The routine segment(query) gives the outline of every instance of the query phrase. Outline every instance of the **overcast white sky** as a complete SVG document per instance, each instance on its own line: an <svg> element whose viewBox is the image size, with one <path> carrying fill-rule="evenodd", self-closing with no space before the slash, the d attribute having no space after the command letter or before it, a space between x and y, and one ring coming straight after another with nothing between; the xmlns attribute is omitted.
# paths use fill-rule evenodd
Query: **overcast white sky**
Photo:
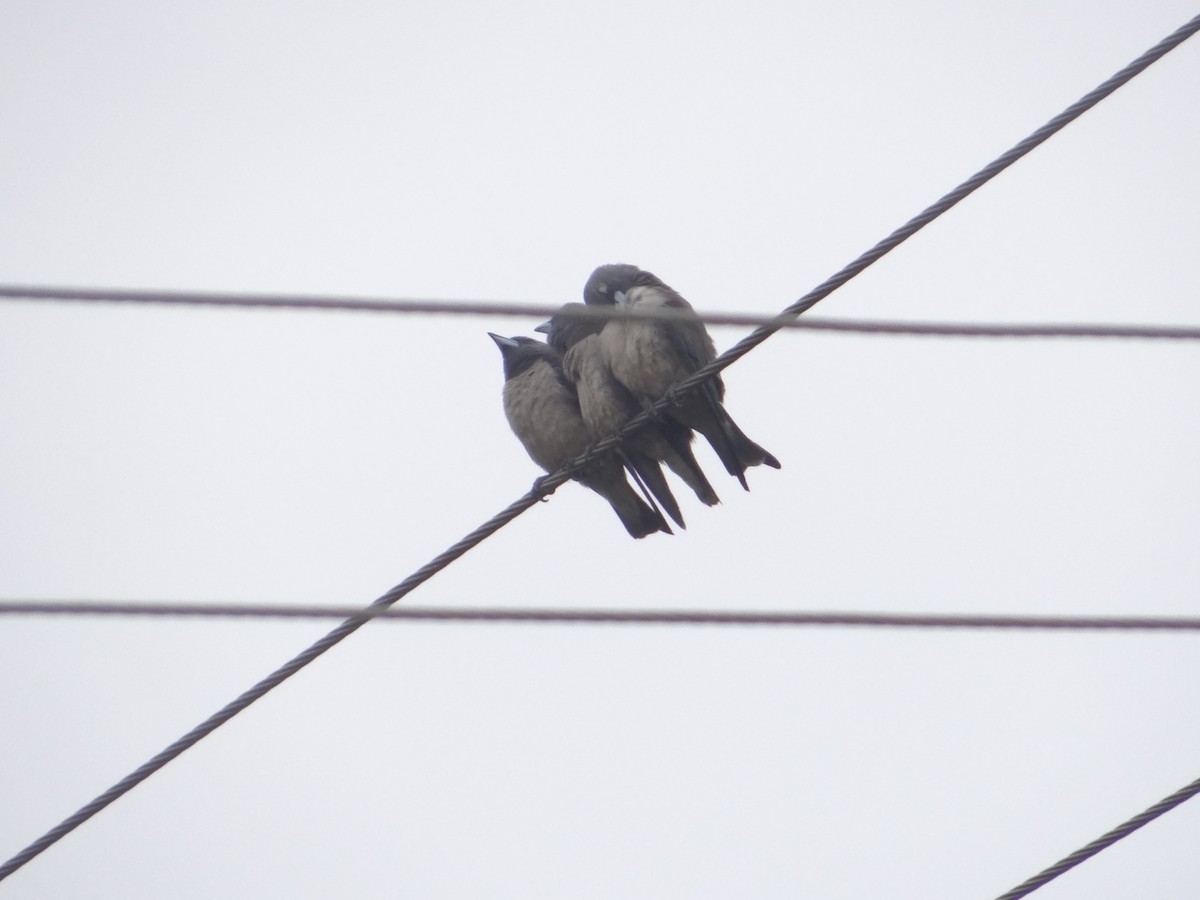
<svg viewBox="0 0 1200 900"><path fill-rule="evenodd" d="M626 260L654 271L703 310L774 313L1194 15L1187 2L787 3L98 3L9 0L0 9L0 282L556 302L575 300L595 264ZM1200 775L1199 648L1196 636L373 624L346 641L0 885L4 898L419 897L994 897ZM1194 344L971 342L789 333L774 338L727 372L729 410L784 466L752 471L744 494L705 447L698 452L724 503L709 510L680 490L688 531L632 542L596 496L570 484L413 594L407 604L1088 614L1195 614L1200 593L1200 351ZM0 597L365 604L523 493L538 472L509 431L500 406L501 359L484 332L529 333L536 321L0 303ZM888 318L1200 324L1195 273L1200 236L1200 42L1191 41L821 305L818 314ZM332 623L28 619L0 621L0 859L16 852L329 629ZM1040 891L1038 898L1194 898L1200 889L1200 802L1192 801ZM716 330L721 349L745 330Z"/></svg>

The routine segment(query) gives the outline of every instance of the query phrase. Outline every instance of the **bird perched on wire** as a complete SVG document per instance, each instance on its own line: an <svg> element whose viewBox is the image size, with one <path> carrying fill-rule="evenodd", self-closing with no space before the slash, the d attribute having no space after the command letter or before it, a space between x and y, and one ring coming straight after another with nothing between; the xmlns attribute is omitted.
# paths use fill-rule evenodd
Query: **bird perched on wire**
<svg viewBox="0 0 1200 900"><path fill-rule="evenodd" d="M581 453L591 441L574 388L563 376L561 354L545 343L526 337L507 337L488 333L502 354L504 370L503 404L510 426L534 462L549 472L553 472ZM622 464L611 451L572 477L607 500L631 536L641 538L658 531L672 533L662 514L642 500L626 479Z"/></svg>
<svg viewBox="0 0 1200 900"><path fill-rule="evenodd" d="M606 323L601 317L581 315L585 304L567 303L548 321L534 329L547 334L548 344L563 355L563 372L576 389L583 419L593 441L609 436L641 411L642 405L626 387L616 380L604 355L599 336ZM719 498L696 461L690 445L693 438L691 430L670 419L661 418L647 424L625 440L622 447L625 456L663 508L677 524L686 528L680 509L663 475L659 462L664 462L691 487L701 501L710 506L719 503Z"/></svg>
<svg viewBox="0 0 1200 900"><path fill-rule="evenodd" d="M599 266L590 276L584 288L585 304L597 306L615 306L629 310L665 310L679 315L680 321L660 321L620 316L609 321L600 333L600 345L613 376L644 405L653 404L684 379L716 357L713 340L689 303L653 274L629 264L612 264ZM663 410L666 418L704 435L726 468L748 491L745 469L763 464L780 469L779 460L752 440L734 422L723 406L724 383L718 374L675 400Z"/></svg>

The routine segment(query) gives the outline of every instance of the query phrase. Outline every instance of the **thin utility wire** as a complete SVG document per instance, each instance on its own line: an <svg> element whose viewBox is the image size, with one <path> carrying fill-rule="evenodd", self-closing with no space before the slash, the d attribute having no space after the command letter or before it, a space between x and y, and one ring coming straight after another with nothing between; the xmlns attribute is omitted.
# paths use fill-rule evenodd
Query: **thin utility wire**
<svg viewBox="0 0 1200 900"><path fill-rule="evenodd" d="M740 626L813 626L928 629L979 629L1082 631L1200 631L1200 617L943 614L806 611L745 611L666 609L652 610L618 609L575 609L471 607L412 607L376 609L366 615L361 609L326 605L259 605L255 604L0 600L0 615L65 616L302 619L349 618L355 616L385 620L436 623L481 623L573 625Z"/></svg>
<svg viewBox="0 0 1200 900"><path fill-rule="evenodd" d="M10 859L0 866L0 881L7 877L238 713L368 622L374 609L388 607L532 506L594 459L607 452L649 421L652 415L738 359L946 211L1114 91L1200 29L1199 14L1014 147L813 290L785 309L774 322L760 327L681 383L647 410L634 417L615 434L592 445L576 459L540 481L525 494L372 603L363 613L350 617L317 642L310 646Z"/></svg>
<svg viewBox="0 0 1200 900"><path fill-rule="evenodd" d="M1055 878L1137 830L1151 821L1200 793L1200 778L1170 795L1136 816L1115 828L999 897L997 900L1016 900L1026 896Z"/></svg>
<svg viewBox="0 0 1200 900"><path fill-rule="evenodd" d="M559 312L559 307L539 304L453 300L353 298L334 296L85 288L19 285L0 285L0 299L54 302L115 303L328 311L351 311L400 314L506 317L547 319ZM1200 327L1139 324L1093 323L975 323L827 318L781 321L778 316L715 312L695 314L705 325L755 327L774 324L780 328L865 334L967 338L1106 339L1200 341ZM607 306L585 306L568 312L571 317L606 319L625 317L664 321L695 320L692 314L671 308L625 310Z"/></svg>

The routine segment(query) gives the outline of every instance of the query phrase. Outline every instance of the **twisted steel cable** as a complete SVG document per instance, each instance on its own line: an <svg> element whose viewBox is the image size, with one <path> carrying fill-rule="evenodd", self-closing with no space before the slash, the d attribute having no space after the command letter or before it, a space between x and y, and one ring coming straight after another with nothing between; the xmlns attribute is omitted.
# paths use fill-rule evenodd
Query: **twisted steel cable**
<svg viewBox="0 0 1200 900"><path fill-rule="evenodd" d="M0 601L0 615L105 616L296 619L353 618L431 622L595 625L765 626L787 627L806 626L959 629L1083 631L1200 631L1200 617L947 614L807 611L750 611L663 609L656 610L465 607L377 607L368 611L321 605L260 605L221 603L157 603L102 601L8 601Z"/></svg>
<svg viewBox="0 0 1200 900"><path fill-rule="evenodd" d="M1200 779L1197 780L1173 793L1152 806L1014 888L1000 896L996 900L1016 900L1026 896L1057 877L1137 830L1151 821L1200 793Z"/></svg>
<svg viewBox="0 0 1200 900"><path fill-rule="evenodd" d="M1183 341L1200 340L1200 327L1140 324L1092 323L973 323L829 318L780 320L779 316L714 312L688 314L672 308L623 310L615 307L583 306L563 313L571 318L604 319L627 317L670 322L698 318L707 325L756 327L770 324L780 328L870 334L970 338L1022 338L1166 340ZM89 288L0 284L0 299L35 301L195 306L465 316L500 316L548 319L561 311L556 305L458 300L356 298L308 295Z"/></svg>
<svg viewBox="0 0 1200 900"><path fill-rule="evenodd" d="M713 361L676 386L649 409L634 417L614 435L598 442L566 466L548 476L521 497L376 600L361 613L348 618L328 634L262 680L0 866L0 882L269 691L367 623L375 609L391 605L529 508L590 462L633 433L680 394L693 389L709 377L727 367L950 208L1199 30L1200 19L1198 15L962 184L783 311L775 321L761 326Z"/></svg>

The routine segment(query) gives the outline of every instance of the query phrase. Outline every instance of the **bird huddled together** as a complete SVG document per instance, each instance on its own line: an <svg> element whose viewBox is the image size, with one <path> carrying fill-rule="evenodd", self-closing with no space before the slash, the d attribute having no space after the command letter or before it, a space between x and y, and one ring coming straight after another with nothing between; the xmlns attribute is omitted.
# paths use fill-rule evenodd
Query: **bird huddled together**
<svg viewBox="0 0 1200 900"><path fill-rule="evenodd" d="M706 506L720 502L690 447L697 431L707 440L728 472L748 490L745 469L763 464L779 469L780 461L742 432L723 407L724 383L716 374L695 388L675 395L673 387L716 357L715 344L689 302L651 273L625 263L597 267L584 286L584 304L568 303L535 330L547 334L547 341L488 333L501 351L504 367L503 407L511 427L535 463L551 473L581 454L591 444L616 432L633 417L671 392L671 402L631 436L572 477L608 500L630 535L638 539L656 532L672 533L662 511L683 528L684 520L661 467L663 463L689 486ZM663 318L580 315L588 306L647 311L667 310ZM629 483L627 472L642 493Z"/></svg>

